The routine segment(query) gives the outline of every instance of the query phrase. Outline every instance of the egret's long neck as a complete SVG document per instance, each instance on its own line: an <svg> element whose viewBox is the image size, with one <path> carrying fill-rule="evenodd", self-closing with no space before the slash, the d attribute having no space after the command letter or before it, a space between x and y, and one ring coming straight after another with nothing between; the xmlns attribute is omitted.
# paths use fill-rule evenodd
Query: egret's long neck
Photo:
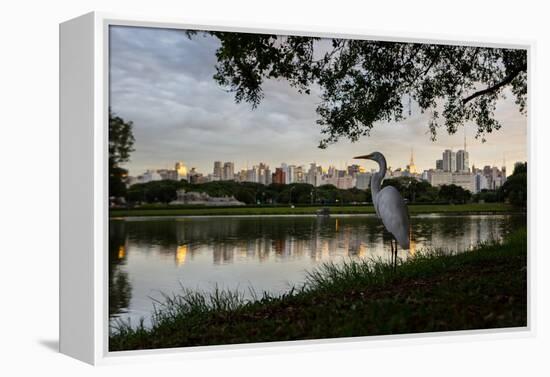
<svg viewBox="0 0 550 377"><path fill-rule="evenodd" d="M374 201L380 189L382 181L386 173L386 162L384 158L382 158L382 160L378 162L379 166L379 171L373 174L372 178L371 179L371 193Z"/></svg>

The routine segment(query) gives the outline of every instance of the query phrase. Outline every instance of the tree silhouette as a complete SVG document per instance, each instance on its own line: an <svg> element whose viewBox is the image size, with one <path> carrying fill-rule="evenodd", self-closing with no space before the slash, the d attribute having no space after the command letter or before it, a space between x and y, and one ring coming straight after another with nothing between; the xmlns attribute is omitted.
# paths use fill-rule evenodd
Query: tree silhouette
<svg viewBox="0 0 550 377"><path fill-rule="evenodd" d="M476 137L484 138L486 134L499 129L501 125L494 115L497 102L504 97L504 89L509 88L521 113L526 113L527 95L527 50L482 47L343 39L323 39L310 37L220 32L209 32L220 40L221 44L216 53L217 60L215 80L228 91L234 94L236 102L248 101L255 109L264 97L262 86L266 79L285 80L300 93L311 94L313 90L319 90L321 100L317 107L318 122L324 137L319 146L323 148L343 137L356 141L362 136L368 135L376 122L403 120L406 116L404 109L409 100L416 102L422 112L429 112L430 120L428 126L432 141L436 139L438 129L443 126L450 135L466 122L473 121L477 127Z"/></svg>
<svg viewBox="0 0 550 377"><path fill-rule="evenodd" d="M125 178L128 173L126 169L120 167L121 164L129 161L130 153L134 151L133 145L135 140L132 132L133 123L130 121L127 122L109 110L109 143L108 147L109 155L109 197L122 197L126 195L126 189Z"/></svg>

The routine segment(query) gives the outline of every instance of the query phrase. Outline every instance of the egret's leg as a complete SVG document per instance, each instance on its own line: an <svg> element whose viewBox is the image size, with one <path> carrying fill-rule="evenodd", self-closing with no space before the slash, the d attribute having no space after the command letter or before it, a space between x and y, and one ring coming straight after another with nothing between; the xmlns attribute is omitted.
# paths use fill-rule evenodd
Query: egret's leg
<svg viewBox="0 0 550 377"><path fill-rule="evenodd" d="M397 266L397 241L394 241L393 252L393 270L395 273L395 269Z"/></svg>
<svg viewBox="0 0 550 377"><path fill-rule="evenodd" d="M396 257L395 259L396 252L395 254L397 246L395 245L394 247L394 240L392 239L390 239L391 251L391 263L394 270L395 272L396 262Z"/></svg>
<svg viewBox="0 0 550 377"><path fill-rule="evenodd" d="M398 244L396 239L395 241L395 248L394 252L395 252L394 259L395 267L394 266L395 270L397 266L398 247Z"/></svg>
<svg viewBox="0 0 550 377"><path fill-rule="evenodd" d="M394 259L394 267L395 265L394 269L398 268L397 267L397 260L398 248L398 244L396 239L395 241L395 245L394 254L395 252Z"/></svg>
<svg viewBox="0 0 550 377"><path fill-rule="evenodd" d="M394 240L390 239L390 262L393 266L393 241Z"/></svg>

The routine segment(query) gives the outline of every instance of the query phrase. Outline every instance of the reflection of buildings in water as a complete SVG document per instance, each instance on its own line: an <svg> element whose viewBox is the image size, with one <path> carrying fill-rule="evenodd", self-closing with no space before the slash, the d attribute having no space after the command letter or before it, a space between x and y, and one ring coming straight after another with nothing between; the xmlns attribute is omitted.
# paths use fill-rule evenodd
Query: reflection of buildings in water
<svg viewBox="0 0 550 377"><path fill-rule="evenodd" d="M343 217L338 219L333 217L327 219L295 220L287 222L263 220L252 223L246 220L234 220L211 221L204 219L178 221L176 226L170 225L154 224L150 230L143 229L141 224L132 224L132 233L128 233L128 245L111 242L112 257L116 260L125 260L130 252L136 248L146 253L153 253L174 263L178 266L188 262L196 254L212 253L213 264L232 263L236 260L247 260L270 261L270 255L274 255L279 259L300 258L306 255L314 262L324 261L335 257L385 257L389 249L389 239L383 235L383 227L378 221ZM471 248L480 242L498 239L509 227L506 217L482 216L459 217L452 218L448 217L420 217L416 219L412 229L410 250L403 254L411 256L425 247L443 250L460 251Z"/></svg>
<svg viewBox="0 0 550 377"><path fill-rule="evenodd" d="M245 221L239 225L239 221L208 222L207 219L181 220L176 221L175 226L165 226L166 237L163 244L157 244L155 239L154 232L145 232L139 227L140 235L146 236L132 240L141 248L145 248L147 252L160 253L164 257L179 258L172 253L184 253L178 250L179 245L186 245L185 258L193 257L196 253L202 253L208 250L213 253L213 260L215 264L233 262L235 258L244 259L257 259L261 261L268 260L272 250L278 258L298 258L309 253L315 261L325 260L334 256L354 256L358 254L360 249L365 254L366 245L361 246L360 242L365 236L364 232L354 224L353 220L334 218L306 222L294 220L282 233L280 224L275 226L270 223L256 223L249 230L250 224ZM240 238L241 233L246 234L246 238Z"/></svg>
<svg viewBox="0 0 550 377"><path fill-rule="evenodd" d="M236 242L238 246L237 254L239 258L245 259L249 258L253 258L257 255L258 246L261 241L262 240L256 239L252 239L254 240L250 240L242 242Z"/></svg>
<svg viewBox="0 0 550 377"><path fill-rule="evenodd" d="M258 251L258 257L261 262L266 261L269 257L271 248L270 247L270 241L266 238L262 238L261 240L260 247Z"/></svg>
<svg viewBox="0 0 550 377"><path fill-rule="evenodd" d="M345 257L356 257L365 256L367 252L367 243L363 241L365 237L365 231L364 227L351 226L344 221L335 218L334 228L331 228L328 232L326 227L312 234L312 238L308 241L310 257L313 261L318 262L338 256ZM333 229L338 231L332 231Z"/></svg>
<svg viewBox="0 0 550 377"><path fill-rule="evenodd" d="M281 238L272 240L272 247L275 252L276 255L283 255L285 244L284 239L279 239Z"/></svg>
<svg viewBox="0 0 550 377"><path fill-rule="evenodd" d="M413 236L416 241L416 249L420 248L427 247L445 252L460 252L465 250L469 250L475 247L481 242L490 242L501 239L503 233L501 228L503 223L500 217L480 215L468 216L468 221L464 221L460 216L453 217L452 221L445 219L445 221L435 221L424 224L419 221L413 228Z"/></svg>
<svg viewBox="0 0 550 377"><path fill-rule="evenodd" d="M233 262L236 246L224 243L215 243L212 248L213 252L213 264L219 264L224 263L224 264Z"/></svg>
<svg viewBox="0 0 550 377"><path fill-rule="evenodd" d="M366 248L359 238L353 238L355 239L350 239L349 243L349 247L347 248L348 256L353 257L361 257L362 247L363 249L363 254L366 249Z"/></svg>
<svg viewBox="0 0 550 377"><path fill-rule="evenodd" d="M412 234L411 233L410 240L410 247L408 251L408 256L414 256L416 253L416 242Z"/></svg>
<svg viewBox="0 0 550 377"><path fill-rule="evenodd" d="M284 253L285 258L289 258L290 257L295 256L294 243L292 240L292 237L288 237L285 241L285 255Z"/></svg>
<svg viewBox="0 0 550 377"><path fill-rule="evenodd" d="M117 257L119 260L124 259L124 258L126 255L126 250L125 245L120 245L118 249L118 252Z"/></svg>
<svg viewBox="0 0 550 377"><path fill-rule="evenodd" d="M181 266L186 263L185 262L188 251L188 245L184 244L177 247L175 255L175 261L177 266Z"/></svg>
<svg viewBox="0 0 550 377"><path fill-rule="evenodd" d="M357 254L357 257L361 258L365 258L367 255L368 251L367 244L364 242L360 242Z"/></svg>
<svg viewBox="0 0 550 377"><path fill-rule="evenodd" d="M319 260L324 260L329 258L331 248L330 246L332 242L329 240L325 239L321 241L320 246Z"/></svg>

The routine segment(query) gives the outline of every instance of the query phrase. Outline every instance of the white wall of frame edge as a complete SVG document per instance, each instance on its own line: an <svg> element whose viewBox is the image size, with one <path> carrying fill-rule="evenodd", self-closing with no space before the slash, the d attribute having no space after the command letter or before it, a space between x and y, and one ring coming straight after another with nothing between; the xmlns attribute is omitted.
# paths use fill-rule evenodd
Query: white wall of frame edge
<svg viewBox="0 0 550 377"><path fill-rule="evenodd" d="M536 319L535 254L532 232L535 209L532 204L535 184L533 177L534 152L533 148L535 137L532 122L532 99L529 95L528 136L529 173L528 222L529 236L528 269L528 326L524 328L464 331L281 342L116 352L108 352L108 233L107 180L108 68L108 25L120 25L208 30L256 32L396 41L472 45L495 47L524 48L528 49L528 87L531 94L535 68L532 60L535 45L533 41L525 40L450 37L434 34L394 33L342 28L327 30L323 28L303 27L298 25L240 23L206 20L202 21L170 18L147 17L93 12L60 24L60 317L60 352L91 364L112 364L161 360L175 360L282 354L315 351L332 351L362 348L496 340L536 336ZM77 248L70 247L75 244L82 245Z"/></svg>

